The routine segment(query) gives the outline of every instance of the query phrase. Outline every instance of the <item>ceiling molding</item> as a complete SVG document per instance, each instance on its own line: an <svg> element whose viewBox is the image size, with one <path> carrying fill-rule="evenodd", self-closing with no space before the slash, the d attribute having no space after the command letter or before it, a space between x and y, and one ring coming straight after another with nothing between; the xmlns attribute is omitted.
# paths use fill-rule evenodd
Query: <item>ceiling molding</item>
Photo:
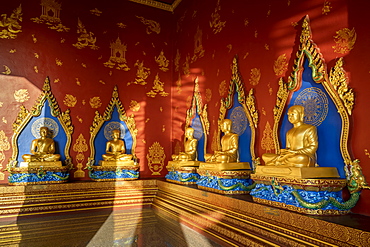
<svg viewBox="0 0 370 247"><path fill-rule="evenodd" d="M129 0L129 1L145 5L156 8L161 9L167 11L173 12L175 9L179 4L182 0L174 0L172 4L160 2L155 0Z"/></svg>

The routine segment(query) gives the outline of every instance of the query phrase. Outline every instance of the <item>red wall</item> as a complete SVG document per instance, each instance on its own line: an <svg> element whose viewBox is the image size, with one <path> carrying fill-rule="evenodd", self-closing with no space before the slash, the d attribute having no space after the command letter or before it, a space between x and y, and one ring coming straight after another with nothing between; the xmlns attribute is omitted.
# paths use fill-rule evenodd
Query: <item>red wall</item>
<svg viewBox="0 0 370 247"><path fill-rule="evenodd" d="M300 32L300 22L305 15L309 15L313 38L323 54L329 70L334 64L336 58L343 57L350 84L356 95L356 99L352 117L350 146L354 157L360 159L364 174L370 179L369 156L364 150L370 150L368 125L370 121L366 115L366 109L370 104L369 84L365 81L370 78L370 52L367 48L370 38L365 11L369 8L370 3L340 0L312 0L308 1L294 0L241 1L183 0L173 13L125 1L61 1L62 7L60 18L63 25L70 28L70 32L59 32L49 29L47 25L35 23L30 19L41 16L41 0L23 1L18 0L3 4L0 13L9 16L22 3L22 30L15 39L0 39L1 65L6 65L12 70L11 76L1 77L0 83L5 90L0 93L0 121L0 125L9 141L12 134L11 125L15 118L14 111L22 103L16 102L12 92L22 88L28 88L30 99L24 103L29 109L38 95L35 86L40 89L47 75L52 81L52 91L63 111L70 108L74 128L72 147L81 133L88 142L89 130L96 110L102 113L109 102L114 85L118 86L120 98L128 114L134 114L138 130L136 153L140 160L140 174L141 178L152 177L146 157L150 146L159 141L166 154L165 165L178 142L183 139L183 126L189 98L192 94L194 77L198 75L203 102L208 104L208 115L211 126L208 147L209 152L217 123L220 99L226 95L231 75L230 66L235 55L239 55L239 64L246 90L254 88L259 114L259 121L256 148L259 156L266 151L261 145L266 123L273 125L273 114L279 77L274 72L274 62L284 53L288 64L286 72L281 75L286 79L290 75ZM103 65L110 57L110 44L118 38L127 45L126 59L130 70L126 72L108 68ZM343 54L335 52L337 30L354 29L357 34L353 49ZM77 26L79 18L87 30L95 35L98 51L88 48L78 49L72 45L78 41ZM136 79L136 69L134 65L137 60L144 61L144 66L151 69L146 85L126 85ZM157 72L165 86L165 91L172 94L164 97L157 95L154 99L145 94L150 91ZM369 190L364 190L358 204L353 212L370 215ZM167 72L160 71L155 59L163 49L166 58L171 61ZM147 27L137 16L160 23L160 33L147 33ZM77 97L77 103L73 108L62 103L67 93ZM250 82L252 69L260 70L260 80L253 86ZM96 109L90 107L89 100L94 97L100 97L102 105ZM137 101L141 107L137 112L130 109L131 100ZM210 24L218 15L221 29L214 29ZM1 164L4 167L12 151L3 149L5 157ZM90 11L96 8L103 13L99 16L93 15ZM165 167L157 177L163 177L166 173ZM16 77L26 77L32 85ZM71 180L88 179L87 175L83 178L74 178L72 173ZM56 65L56 58L63 62L62 66ZM71 148L70 154L74 158L77 153ZM117 23L126 24L125 28L118 27ZM87 160L90 150L83 153ZM39 69L37 74L34 69L35 65ZM32 37L38 38L36 44ZM178 64L176 58L177 52L179 56ZM195 37L198 41L196 50ZM80 84L75 83L77 77Z"/></svg>

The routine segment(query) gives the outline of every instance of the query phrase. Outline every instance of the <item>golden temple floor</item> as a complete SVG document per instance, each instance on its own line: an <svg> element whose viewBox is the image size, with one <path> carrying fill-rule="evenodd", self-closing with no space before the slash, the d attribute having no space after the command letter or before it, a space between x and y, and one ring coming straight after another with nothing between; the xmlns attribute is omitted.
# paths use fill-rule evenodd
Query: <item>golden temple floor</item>
<svg viewBox="0 0 370 247"><path fill-rule="evenodd" d="M0 246L51 247L70 247L87 246L91 247L118 246L146 246L155 247L163 246L167 247L178 246L192 246L196 247L223 246L205 237L191 228L156 213L150 208L131 208L133 209L115 210L104 209L102 210L94 210L47 215L11 217L2 217L0 220Z"/></svg>

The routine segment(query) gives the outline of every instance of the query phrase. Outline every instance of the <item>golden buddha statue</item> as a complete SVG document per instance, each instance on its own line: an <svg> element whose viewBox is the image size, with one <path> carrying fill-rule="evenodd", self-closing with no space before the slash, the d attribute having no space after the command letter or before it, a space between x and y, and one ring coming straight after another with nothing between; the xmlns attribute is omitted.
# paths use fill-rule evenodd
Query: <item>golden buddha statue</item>
<svg viewBox="0 0 370 247"><path fill-rule="evenodd" d="M315 167L316 161L316 151L318 147L318 138L317 134L316 127L303 122L304 116L304 107L299 105L295 105L290 107L288 111L288 118L289 122L293 124L293 128L288 131L286 135L286 148L280 150L280 154L273 154L267 153L262 155L262 158L267 166L276 166L299 167Z"/></svg>
<svg viewBox="0 0 370 247"><path fill-rule="evenodd" d="M31 154L26 154L22 155L23 160L26 162L50 162L59 161L60 157L60 155L58 154L54 154L55 150L55 144L53 139L48 137L49 129L45 126L40 128L40 136L42 136L38 139L33 140L31 144Z"/></svg>
<svg viewBox="0 0 370 247"><path fill-rule="evenodd" d="M237 162L238 140L238 135L231 132L232 122L230 119L224 119L221 124L221 130L224 134L222 138L221 139L221 150L219 151L215 151L213 155L211 154L206 154L205 157L206 162L217 162L226 163Z"/></svg>
<svg viewBox="0 0 370 247"><path fill-rule="evenodd" d="M194 129L190 127L187 127L185 131L185 137L184 146L185 152L181 152L177 155L172 155L172 160L175 161L192 161L196 160L196 151L198 142L197 139L194 138Z"/></svg>
<svg viewBox="0 0 370 247"><path fill-rule="evenodd" d="M126 150L124 141L120 139L120 133L121 133L119 129L115 129L112 131L112 135L113 139L107 142L106 145L106 153L102 155L103 160L106 161L127 161L132 160L133 155L129 154L126 154Z"/></svg>

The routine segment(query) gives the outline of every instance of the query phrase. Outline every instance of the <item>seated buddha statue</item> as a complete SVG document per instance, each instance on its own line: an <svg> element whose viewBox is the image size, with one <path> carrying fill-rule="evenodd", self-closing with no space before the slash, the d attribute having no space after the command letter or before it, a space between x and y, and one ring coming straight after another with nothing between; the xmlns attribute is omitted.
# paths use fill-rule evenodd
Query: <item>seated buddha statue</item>
<svg viewBox="0 0 370 247"><path fill-rule="evenodd" d="M132 160L133 155L129 154L126 154L126 150L124 141L120 139L120 133L121 133L119 129L115 129L112 131L112 135L113 139L107 142L106 145L106 153L102 155L103 160L106 161L127 161Z"/></svg>
<svg viewBox="0 0 370 247"><path fill-rule="evenodd" d="M288 131L286 135L286 149L281 149L279 154L275 154L267 153L262 155L262 158L267 166L300 167L315 167L316 161L316 151L318 147L318 137L316 127L303 122L304 116L304 107L299 105L294 105L289 108L288 113L288 118L289 122L293 124L293 128Z"/></svg>
<svg viewBox="0 0 370 247"><path fill-rule="evenodd" d="M187 127L185 131L185 136L184 147L185 151L183 152L181 152L177 155L172 155L172 160L175 161L192 161L196 160L197 143L198 143L197 139L194 138L194 129L190 127Z"/></svg>
<svg viewBox="0 0 370 247"><path fill-rule="evenodd" d="M231 132L232 125L232 121L229 119L224 119L221 124L221 130L224 134L222 138L221 139L221 150L217 151L215 151L213 155L211 154L206 154L205 157L206 162L217 162L226 163L237 162L238 140L238 135Z"/></svg>
<svg viewBox="0 0 370 247"><path fill-rule="evenodd" d="M26 154L22 155L23 160L26 162L42 162L59 161L60 157L60 155L58 154L54 154L55 150L55 144L53 139L48 137L49 129L46 127L41 127L40 130L40 136L42 136L38 139L33 140L31 144L31 154Z"/></svg>

